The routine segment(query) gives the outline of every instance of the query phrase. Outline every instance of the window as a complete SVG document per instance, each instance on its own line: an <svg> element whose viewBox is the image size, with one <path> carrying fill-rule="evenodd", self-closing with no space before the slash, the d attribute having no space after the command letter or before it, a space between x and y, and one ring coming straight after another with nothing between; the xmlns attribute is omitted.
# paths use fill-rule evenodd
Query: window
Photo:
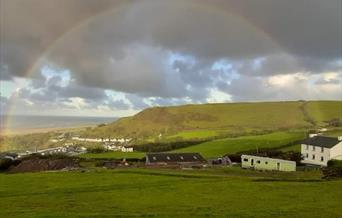
<svg viewBox="0 0 342 218"><path fill-rule="evenodd" d="M306 150L309 150L309 145L306 145Z"/></svg>
<svg viewBox="0 0 342 218"><path fill-rule="evenodd" d="M324 151L324 147L321 147L321 153L325 152Z"/></svg>
<svg viewBox="0 0 342 218"><path fill-rule="evenodd" d="M242 161L247 162L248 162L248 159L246 158Z"/></svg>
<svg viewBox="0 0 342 218"><path fill-rule="evenodd" d="M321 156L321 162L324 162L324 158L325 157Z"/></svg>
<svg viewBox="0 0 342 218"><path fill-rule="evenodd" d="M267 165L268 163L266 160L265 164Z"/></svg>
<svg viewBox="0 0 342 218"><path fill-rule="evenodd" d="M312 151L315 151L315 146L312 146Z"/></svg>
<svg viewBox="0 0 342 218"><path fill-rule="evenodd" d="M309 158L309 154L307 152L305 156L307 158Z"/></svg>
<svg viewBox="0 0 342 218"><path fill-rule="evenodd" d="M257 160L257 163L260 164L260 160Z"/></svg>
<svg viewBox="0 0 342 218"><path fill-rule="evenodd" d="M312 160L315 160L315 155L312 155Z"/></svg>

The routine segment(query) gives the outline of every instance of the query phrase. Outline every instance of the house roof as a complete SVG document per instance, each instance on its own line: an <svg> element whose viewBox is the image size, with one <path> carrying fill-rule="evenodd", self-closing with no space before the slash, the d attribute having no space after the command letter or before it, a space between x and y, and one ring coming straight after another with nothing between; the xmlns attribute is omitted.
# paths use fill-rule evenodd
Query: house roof
<svg viewBox="0 0 342 218"><path fill-rule="evenodd" d="M188 162L205 162L206 160L198 153L149 153L147 154L146 155L147 160L148 159L150 163L165 162L171 163Z"/></svg>
<svg viewBox="0 0 342 218"><path fill-rule="evenodd" d="M314 146L318 146L322 147L331 148L338 144L340 141L339 142L338 138L322 136L314 136L316 137L308 138L302 141L302 144L312 145Z"/></svg>

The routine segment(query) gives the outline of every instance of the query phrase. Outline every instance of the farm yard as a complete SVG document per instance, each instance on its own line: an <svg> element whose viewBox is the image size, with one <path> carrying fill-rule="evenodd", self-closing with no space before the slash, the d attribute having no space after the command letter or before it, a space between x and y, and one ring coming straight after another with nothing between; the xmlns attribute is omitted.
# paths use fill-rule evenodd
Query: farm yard
<svg viewBox="0 0 342 218"><path fill-rule="evenodd" d="M339 202L342 198L342 180L326 181L321 179L320 171L284 173L280 172L258 172L232 167L230 168L185 171L179 170L127 169L115 170L99 170L91 172L56 172L13 174L0 174L0 217L51 217L62 216L73 217L77 216L96 217L111 217L115 216L182 217L216 216L221 217L329 217L342 217L342 208Z"/></svg>

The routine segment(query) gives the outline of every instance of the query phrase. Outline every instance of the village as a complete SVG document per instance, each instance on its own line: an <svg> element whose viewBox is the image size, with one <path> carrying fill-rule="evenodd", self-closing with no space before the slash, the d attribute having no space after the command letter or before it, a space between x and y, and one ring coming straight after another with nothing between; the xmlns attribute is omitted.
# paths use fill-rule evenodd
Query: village
<svg viewBox="0 0 342 218"><path fill-rule="evenodd" d="M327 167L330 160L342 160L342 136L336 137L329 137L321 135L321 133L309 134L309 137L301 142L301 158L299 163L295 161L272 157L266 153L244 153L237 155L224 155L216 158L206 159L199 153L183 153L163 152L147 152L143 158L128 158L110 159L103 161L102 166L106 168L128 167L141 167L141 166L157 168L168 168L195 169L223 166L224 167L231 166L235 166L247 169L261 171L278 171L293 172L298 170L298 164L307 168L322 168ZM64 146L17 153L4 153L0 154L0 160L7 160L14 161L24 159L31 156L52 157L56 155L63 155L71 157L76 157L93 151L77 143L67 142ZM111 139L83 138L77 136L72 137L72 141L100 143L102 152L118 152L129 153L134 152L134 147L129 142L133 139L119 138L115 138ZM55 168L52 170L58 170L69 167L61 165L60 168ZM61 138L53 140L61 140Z"/></svg>

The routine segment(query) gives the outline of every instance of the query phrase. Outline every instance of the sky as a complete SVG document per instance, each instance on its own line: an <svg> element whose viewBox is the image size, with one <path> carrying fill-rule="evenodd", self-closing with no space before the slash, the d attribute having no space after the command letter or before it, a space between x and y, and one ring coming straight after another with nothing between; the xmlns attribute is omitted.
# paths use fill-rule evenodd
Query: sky
<svg viewBox="0 0 342 218"><path fill-rule="evenodd" d="M1 92L0 101L1 113L11 114L40 115L112 116L117 117L132 115L148 107L188 104L258 101L313 100L342 100L342 29L342 0L289 0L285 1L263 0L254 1L246 0L96 0L0 0L0 78Z"/></svg>

